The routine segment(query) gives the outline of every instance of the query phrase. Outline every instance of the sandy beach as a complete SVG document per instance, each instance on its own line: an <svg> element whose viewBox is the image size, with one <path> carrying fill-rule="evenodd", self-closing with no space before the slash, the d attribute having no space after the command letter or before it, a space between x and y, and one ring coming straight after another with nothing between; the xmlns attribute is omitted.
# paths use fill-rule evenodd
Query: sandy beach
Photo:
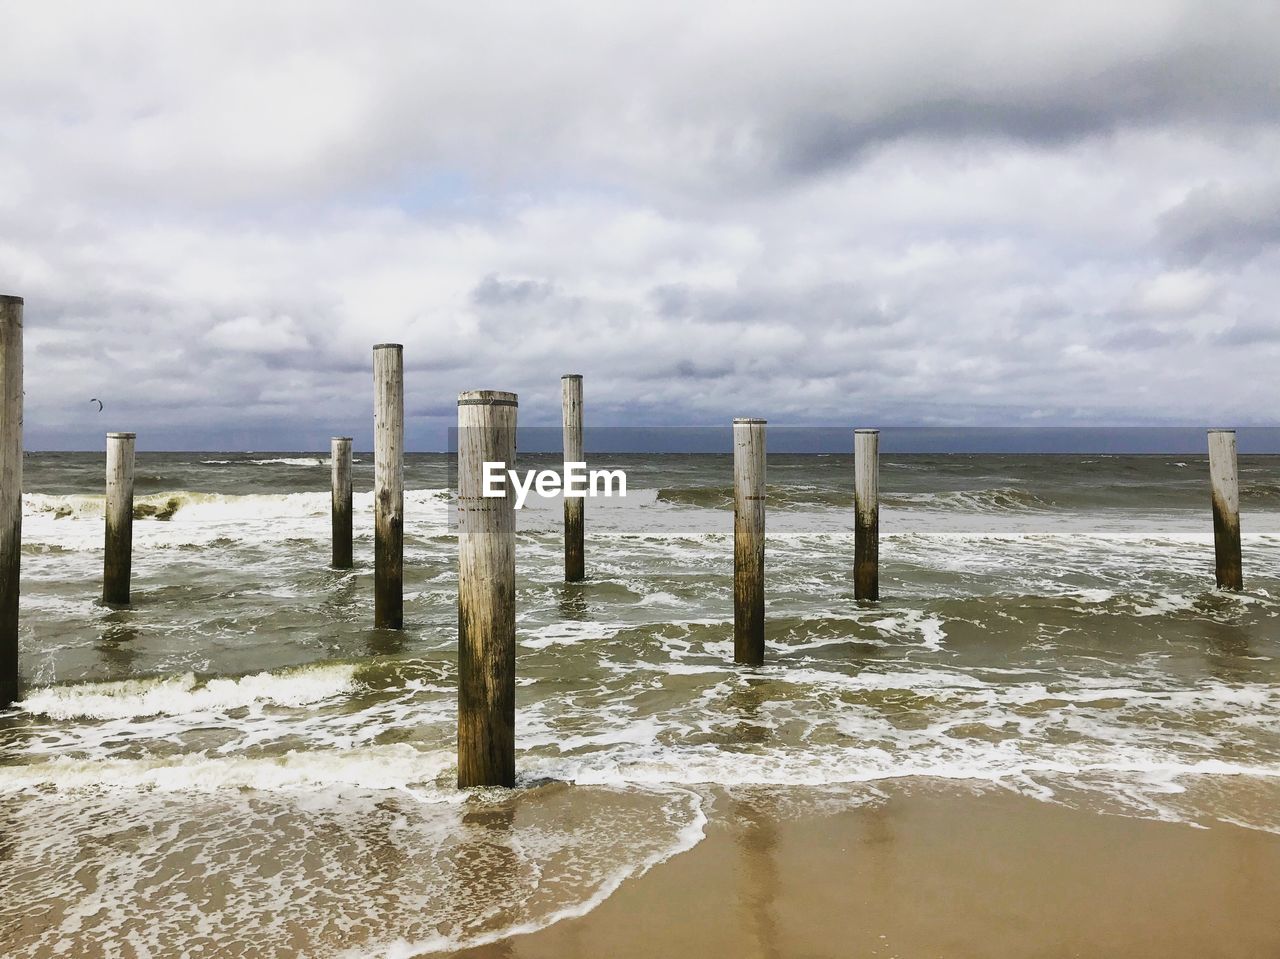
<svg viewBox="0 0 1280 959"><path fill-rule="evenodd" d="M718 795L704 842L627 883L591 913L535 932L452 954L461 959L596 959L600 957L761 957L775 959L864 956L891 959L1009 959L1122 956L1132 959L1258 959L1280 955L1280 923L1273 908L1280 899L1280 836L1219 823L1205 828L1080 811L994 790L974 792L958 784L892 788L881 803L837 812L804 811L783 794L759 789L747 799Z"/></svg>

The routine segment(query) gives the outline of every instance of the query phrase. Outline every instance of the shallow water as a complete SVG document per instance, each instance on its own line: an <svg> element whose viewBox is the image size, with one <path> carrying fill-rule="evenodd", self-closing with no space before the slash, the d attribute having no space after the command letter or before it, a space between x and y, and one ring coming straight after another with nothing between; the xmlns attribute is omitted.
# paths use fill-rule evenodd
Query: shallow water
<svg viewBox="0 0 1280 959"><path fill-rule="evenodd" d="M372 630L371 461L356 454L356 571L328 570L328 462L310 454L142 454L138 455L133 608L101 607L102 455L34 453L26 461L21 651L28 698L0 718L0 816L5 821L0 916L11 954L324 955L445 950L587 910L623 880L696 843L708 813L707 790L772 784L803 787L833 802L865 803L878 783L944 778L1000 787L1076 808L1198 824L1220 821L1280 833L1280 457L1240 457L1246 592L1215 592L1204 456L883 456L882 603L863 607L852 601L851 456L771 456L768 470L767 665L758 671L732 667L732 522L728 456L610 456L629 476L626 500L588 500L588 583L561 583L559 502L535 503L519 514L517 770L526 792L465 797L453 788L456 569L445 456L410 455L406 471L405 631Z"/></svg>

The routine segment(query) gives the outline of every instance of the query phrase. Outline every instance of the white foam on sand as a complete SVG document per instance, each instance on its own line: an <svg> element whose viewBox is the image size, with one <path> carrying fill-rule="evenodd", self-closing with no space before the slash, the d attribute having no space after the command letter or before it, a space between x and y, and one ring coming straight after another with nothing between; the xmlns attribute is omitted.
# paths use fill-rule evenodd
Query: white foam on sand
<svg viewBox="0 0 1280 959"><path fill-rule="evenodd" d="M119 945L125 935L140 955L168 955L174 942L222 954L259 955L264 943L289 941L304 955L362 957L410 956L474 946L539 929L593 910L627 880L693 847L702 839L707 819L698 793L674 787L654 791L537 789L515 794L458 793L465 802L423 802L412 792L335 785L283 792L226 790L184 795L155 789L129 797L106 791L70 796L31 796L15 809L11 894L0 915L14 930L10 945L23 953L96 955Z"/></svg>

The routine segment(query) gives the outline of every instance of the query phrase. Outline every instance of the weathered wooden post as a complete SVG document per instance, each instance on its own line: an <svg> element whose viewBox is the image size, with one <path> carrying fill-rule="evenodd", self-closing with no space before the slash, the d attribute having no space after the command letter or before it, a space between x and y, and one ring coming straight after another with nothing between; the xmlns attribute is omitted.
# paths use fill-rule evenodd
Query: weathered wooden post
<svg viewBox="0 0 1280 959"><path fill-rule="evenodd" d="M1213 429L1208 431L1208 443L1213 515L1217 586L1222 589L1241 590L1243 585L1239 515L1239 498L1236 431L1229 429Z"/></svg>
<svg viewBox="0 0 1280 959"><path fill-rule="evenodd" d="M106 489L104 570L102 598L104 603L112 605L128 605L130 601L132 540L134 504L134 470L136 433L130 432L112 432L106 436Z"/></svg>
<svg viewBox="0 0 1280 959"><path fill-rule="evenodd" d="M565 464L584 462L583 421L583 377L579 374L565 374L562 378L563 457ZM571 497L564 494L565 582L582 581L585 577L584 534L585 508L585 497ZM565 475L569 472L566 464Z"/></svg>
<svg viewBox="0 0 1280 959"><path fill-rule="evenodd" d="M759 667L764 661L764 594L766 419L736 418L733 422L734 468L734 633L735 662Z"/></svg>
<svg viewBox="0 0 1280 959"><path fill-rule="evenodd" d="M374 493L375 513L375 628L401 629L403 624L403 505L404 403L403 348L402 344L379 344L374 347L375 410L374 447L375 473Z"/></svg>
<svg viewBox="0 0 1280 959"><path fill-rule="evenodd" d="M332 437L331 442L331 515L332 547L331 566L336 569L349 569L353 567L352 525L352 437Z"/></svg>
<svg viewBox="0 0 1280 959"><path fill-rule="evenodd" d="M878 523L879 513L878 490L878 429L856 429L854 438L855 506L854 572L855 600L879 600L878 583Z"/></svg>
<svg viewBox="0 0 1280 959"><path fill-rule="evenodd" d="M18 638L19 586L22 514L23 422L23 297L0 294L0 442L0 709L17 700L19 691L19 643Z"/></svg>
<svg viewBox="0 0 1280 959"><path fill-rule="evenodd" d="M485 463L501 464L500 470L514 469L518 399L515 393L482 390L461 393L458 400L458 516L459 556L458 613L459 648L458 745L458 786L514 786L515 777L515 523L514 500L509 483L491 485L504 495L485 497Z"/></svg>

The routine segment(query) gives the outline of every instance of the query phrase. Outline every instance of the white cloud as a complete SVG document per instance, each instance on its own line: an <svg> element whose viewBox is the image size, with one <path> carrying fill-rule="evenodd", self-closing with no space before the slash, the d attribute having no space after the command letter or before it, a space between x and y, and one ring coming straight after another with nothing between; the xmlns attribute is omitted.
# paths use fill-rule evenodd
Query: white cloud
<svg viewBox="0 0 1280 959"><path fill-rule="evenodd" d="M216 445L235 422L261 445L307 445L338 431L368 432L369 346L383 340L405 341L411 409L444 412L409 422L425 438L462 388L517 388L526 421L555 422L559 373L582 370L598 421L721 422L749 407L779 422L1047 422L1273 421L1265 389L1280 350L1270 307L1278 298L1280 117L1271 87L1280 50L1280 10L1269 3L1082 3L1060 12L1038 4L799 3L785 6L585 5L229 4L179 10L163 4L7 6L0 97L0 289L27 297L29 438L88 446L100 424L84 422L82 395L109 394L117 428L166 431L183 443Z"/></svg>
<svg viewBox="0 0 1280 959"><path fill-rule="evenodd" d="M1137 306L1142 312L1159 315L1186 315L1199 313L1211 304L1218 291L1218 284L1216 279L1197 270L1180 270L1162 273L1141 284L1137 297Z"/></svg>
<svg viewBox="0 0 1280 959"><path fill-rule="evenodd" d="M217 323L204 334L204 342L216 348L233 352L270 354L291 350L305 349L306 343L298 324L289 316L277 316L264 319L256 316L243 316Z"/></svg>

